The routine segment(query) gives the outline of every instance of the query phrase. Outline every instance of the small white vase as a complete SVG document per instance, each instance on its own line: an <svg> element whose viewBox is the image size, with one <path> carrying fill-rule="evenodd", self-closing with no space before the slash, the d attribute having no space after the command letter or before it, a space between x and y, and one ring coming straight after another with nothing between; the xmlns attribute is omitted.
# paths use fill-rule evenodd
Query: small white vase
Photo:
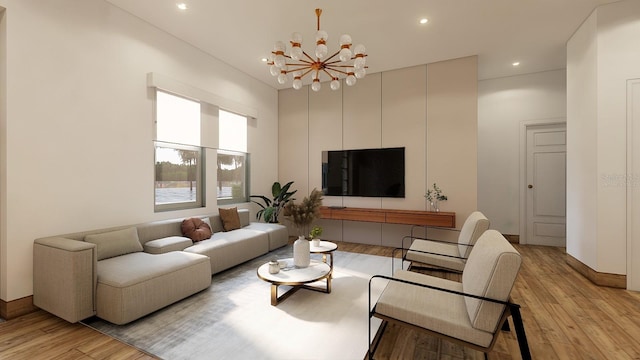
<svg viewBox="0 0 640 360"><path fill-rule="evenodd" d="M318 247L320 246L320 242L321 240L317 238L313 238L315 239L312 239L312 243L314 247Z"/></svg>
<svg viewBox="0 0 640 360"><path fill-rule="evenodd" d="M301 268L305 268L309 266L310 262L310 245L309 241L304 238L304 236L299 236L299 238L295 241L293 245L294 259L294 266Z"/></svg>

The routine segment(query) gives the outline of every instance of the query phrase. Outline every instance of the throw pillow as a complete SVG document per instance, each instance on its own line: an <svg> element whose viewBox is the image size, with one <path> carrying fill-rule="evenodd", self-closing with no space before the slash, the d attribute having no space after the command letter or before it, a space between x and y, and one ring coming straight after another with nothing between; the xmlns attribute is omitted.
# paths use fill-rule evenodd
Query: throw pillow
<svg viewBox="0 0 640 360"><path fill-rule="evenodd" d="M181 225L181 229L184 236L189 237L192 241L196 242L211 238L212 232L210 226L201 219L197 218L184 219Z"/></svg>
<svg viewBox="0 0 640 360"><path fill-rule="evenodd" d="M229 231L241 228L240 219L237 211L237 207L227 209L219 208L219 213L222 223L224 231Z"/></svg>
<svg viewBox="0 0 640 360"><path fill-rule="evenodd" d="M86 235L84 239L87 242L96 244L98 260L114 257L130 253L143 251L143 247L139 241L137 230L135 227L103 233L97 234Z"/></svg>

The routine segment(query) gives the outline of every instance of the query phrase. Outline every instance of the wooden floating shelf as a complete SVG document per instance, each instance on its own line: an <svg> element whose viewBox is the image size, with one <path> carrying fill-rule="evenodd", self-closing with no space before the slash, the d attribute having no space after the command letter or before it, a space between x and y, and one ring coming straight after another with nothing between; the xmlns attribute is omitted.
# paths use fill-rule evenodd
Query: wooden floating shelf
<svg viewBox="0 0 640 360"><path fill-rule="evenodd" d="M323 219L357 221L381 223L429 226L455 228L455 212L436 212L412 210L379 209L367 208L357 208L351 207L339 208L322 206L320 210L322 220Z"/></svg>

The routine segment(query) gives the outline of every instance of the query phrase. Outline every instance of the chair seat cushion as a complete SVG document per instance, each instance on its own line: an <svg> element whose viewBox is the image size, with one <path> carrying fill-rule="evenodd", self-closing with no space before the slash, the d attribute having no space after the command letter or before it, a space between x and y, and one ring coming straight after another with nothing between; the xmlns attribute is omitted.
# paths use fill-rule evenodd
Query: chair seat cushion
<svg viewBox="0 0 640 360"><path fill-rule="evenodd" d="M487 348L492 342L493 334L482 330L474 329L469 319L465 302L462 296L422 287L391 281L387 286L380 297L375 308L376 313L398 320L419 326L445 335L463 340ZM399 270L394 274L395 278L462 292L462 283L403 270Z"/></svg>
<svg viewBox="0 0 640 360"><path fill-rule="evenodd" d="M406 256L406 260L423 263L433 266L459 271L461 272L465 266L465 260L459 258L458 244L454 243L446 243L417 239L412 243ZM424 253L422 252L428 252L452 256L457 258Z"/></svg>

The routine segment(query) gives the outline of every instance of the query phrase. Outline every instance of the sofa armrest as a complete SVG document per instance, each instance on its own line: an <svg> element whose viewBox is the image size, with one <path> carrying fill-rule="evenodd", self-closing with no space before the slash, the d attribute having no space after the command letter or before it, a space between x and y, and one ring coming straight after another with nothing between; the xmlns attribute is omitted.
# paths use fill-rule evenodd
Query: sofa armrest
<svg viewBox="0 0 640 360"><path fill-rule="evenodd" d="M245 227L249 225L250 223L250 211L247 209L238 209L238 213L241 227Z"/></svg>
<svg viewBox="0 0 640 360"><path fill-rule="evenodd" d="M58 237L38 239L34 242L33 289L33 299L34 305L67 321L74 323L91 316L95 315L95 290L97 282L97 248L95 244Z"/></svg>
<svg viewBox="0 0 640 360"><path fill-rule="evenodd" d="M189 238L180 236L172 236L149 241L143 245L145 252L152 254L160 254L169 252L174 251L182 251L188 247L193 245L193 241Z"/></svg>

